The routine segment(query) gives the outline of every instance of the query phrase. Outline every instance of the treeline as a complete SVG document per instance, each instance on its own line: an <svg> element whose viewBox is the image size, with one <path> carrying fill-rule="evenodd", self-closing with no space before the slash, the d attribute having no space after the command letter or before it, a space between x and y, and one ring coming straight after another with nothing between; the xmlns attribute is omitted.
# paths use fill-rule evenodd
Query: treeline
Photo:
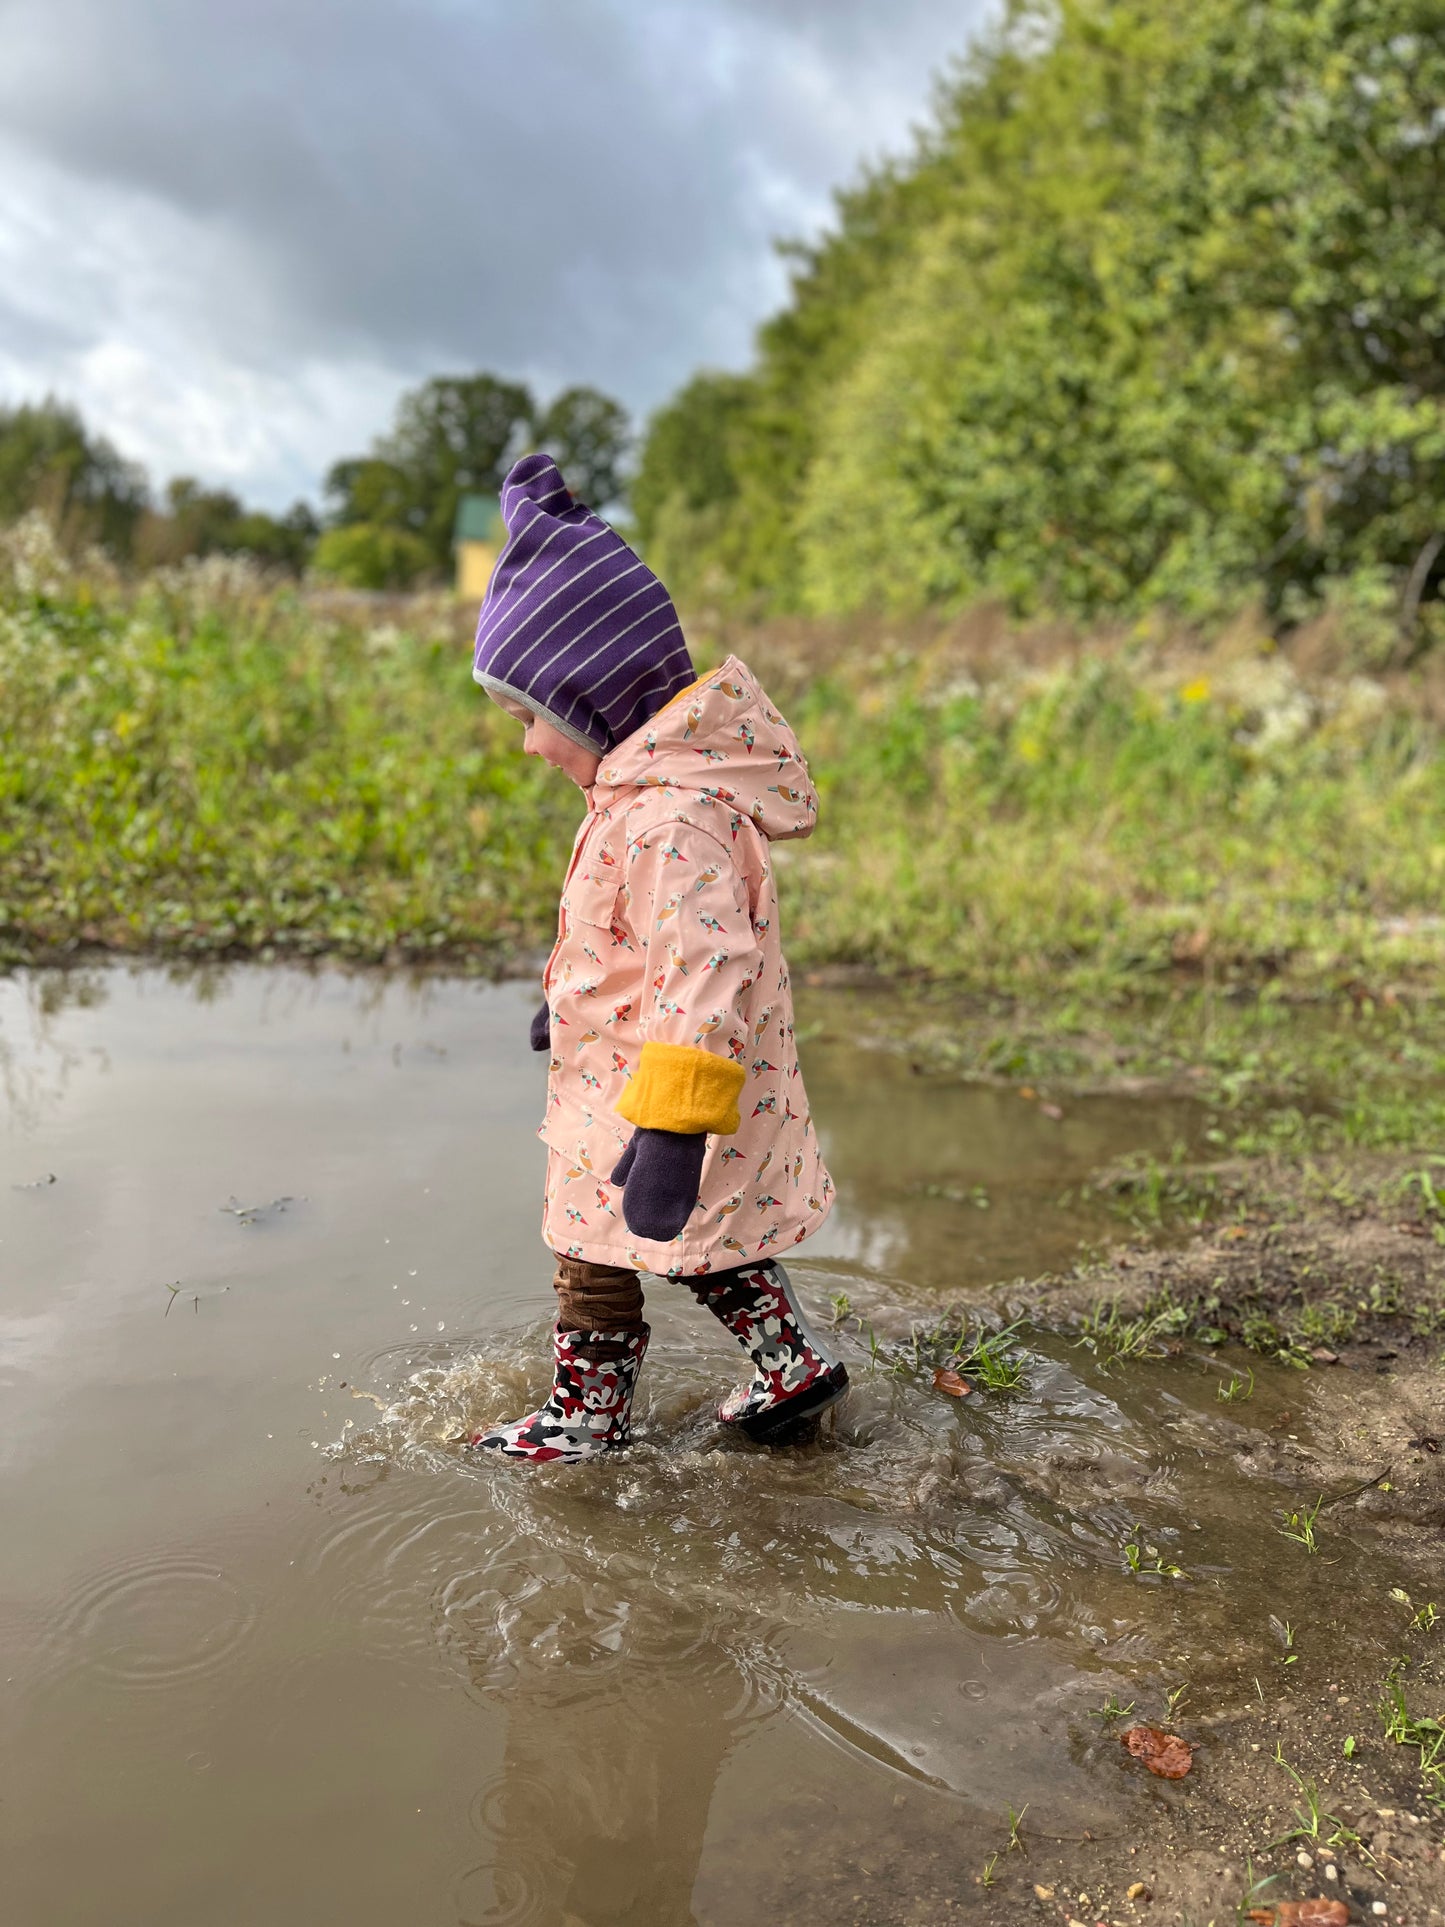
<svg viewBox="0 0 1445 1927"><path fill-rule="evenodd" d="M578 495L602 508L619 502L630 439L628 416L619 404L589 387L572 387L541 407L525 385L484 374L431 379L400 398L392 428L363 455L334 463L326 478L322 513L300 500L281 517L247 507L229 490L207 488L191 477L174 478L155 499L144 471L88 429L76 410L54 399L0 409L0 526L39 508L71 551L95 543L141 570L207 554L248 553L266 565L364 589L403 588L447 576L457 504L466 492L496 493L511 462L529 447L554 452Z"/></svg>
<svg viewBox="0 0 1445 1927"><path fill-rule="evenodd" d="M317 545L313 563L318 572L366 588L400 587L448 568L457 505L464 493L497 494L511 462L528 449L545 449L556 457L572 490L599 510L617 504L624 490L623 470L631 440L628 417L621 405L588 386L571 387L540 408L526 386L485 373L467 377L436 377L401 397L391 432L377 440L368 456L336 462L325 481L329 526Z"/></svg>
<svg viewBox="0 0 1445 1927"><path fill-rule="evenodd" d="M631 529L680 601L742 614L952 611L988 597L1024 616L1047 611L1084 619L1158 609L1205 624L1252 604L1284 628L1328 606L1356 609L1415 651L1445 639L1445 7L1440 0L1006 0L1002 19L939 86L930 119L907 160L874 169L838 198L835 227L815 245L794 245L790 301L760 330L754 364L743 373L699 373L651 420L634 466L625 411L595 390L574 387L543 408L523 385L489 374L435 378L403 397L390 432L328 473L322 509L258 516L230 495L178 480L153 504L141 474L56 405L0 411L0 521L34 503L139 563L235 548L365 588L402 587L444 575L458 496L493 492L518 452L546 446L584 501L631 515Z"/></svg>
<svg viewBox="0 0 1445 1927"><path fill-rule="evenodd" d="M1048 609L1081 617L1162 607L1207 622L1249 601L1285 625L1340 597L1389 608L1415 647L1445 634L1445 10L1438 0L1011 0L1002 22L940 87L930 123L907 162L878 168L838 199L836 229L815 246L797 248L790 302L760 333L755 363L744 375L700 373L650 422L631 498L637 529L659 571L686 601L760 612L949 609L989 596L1022 614Z"/></svg>
<svg viewBox="0 0 1445 1927"><path fill-rule="evenodd" d="M315 513L302 501L280 518L245 506L233 492L206 488L192 477L174 478L156 501L143 467L122 457L106 438L92 433L74 408L54 399L0 409L0 525L13 523L32 510L43 511L68 550L98 544L118 560L145 569L196 555L245 551L267 564L298 571L306 565L321 529Z"/></svg>

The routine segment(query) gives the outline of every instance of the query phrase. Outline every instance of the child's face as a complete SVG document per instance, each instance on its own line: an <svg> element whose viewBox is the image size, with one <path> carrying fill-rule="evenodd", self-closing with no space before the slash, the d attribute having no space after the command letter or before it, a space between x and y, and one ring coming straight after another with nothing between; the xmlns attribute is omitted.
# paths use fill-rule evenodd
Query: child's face
<svg viewBox="0 0 1445 1927"><path fill-rule="evenodd" d="M539 757L566 775L584 790L590 790L595 781L601 759L600 755L585 749L563 734L542 716L529 715L526 721L524 740L524 753Z"/></svg>

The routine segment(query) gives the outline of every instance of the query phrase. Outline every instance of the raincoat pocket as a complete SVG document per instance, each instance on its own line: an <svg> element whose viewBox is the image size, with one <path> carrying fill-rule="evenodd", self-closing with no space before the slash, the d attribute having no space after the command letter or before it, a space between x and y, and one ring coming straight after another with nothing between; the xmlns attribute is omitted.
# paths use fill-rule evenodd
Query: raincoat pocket
<svg viewBox="0 0 1445 1927"><path fill-rule="evenodd" d="M620 879L605 869L599 874L584 873L580 867L567 886L563 899L563 908L569 924L586 924L609 932L618 920L620 888Z"/></svg>

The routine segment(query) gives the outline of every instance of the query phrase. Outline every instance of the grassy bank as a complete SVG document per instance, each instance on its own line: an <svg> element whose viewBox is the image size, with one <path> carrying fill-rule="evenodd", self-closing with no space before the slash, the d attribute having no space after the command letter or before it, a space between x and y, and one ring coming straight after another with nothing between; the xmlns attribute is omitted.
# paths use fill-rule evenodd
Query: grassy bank
<svg viewBox="0 0 1445 1927"><path fill-rule="evenodd" d="M735 646L769 679L806 746L824 801L819 835L779 851L792 950L799 962L921 972L1006 992L1127 990L1183 967L1219 979L1273 977L1308 991L1349 978L1430 975L1445 943L1445 786L1440 723L1425 685L1303 672L1246 638L1204 657L1167 636L1112 637L1038 653L1037 638L994 638L985 650L960 631L903 647L883 636L818 633L808 649L771 636L710 636L706 651ZM561 779L521 758L517 730L471 688L466 639L449 604L413 605L396 614L324 608L227 563L161 574L134 589L66 568L34 529L11 534L0 557L0 947L10 960L59 956L90 945L196 954L333 953L361 959L431 956L492 966L546 941L578 801Z"/></svg>

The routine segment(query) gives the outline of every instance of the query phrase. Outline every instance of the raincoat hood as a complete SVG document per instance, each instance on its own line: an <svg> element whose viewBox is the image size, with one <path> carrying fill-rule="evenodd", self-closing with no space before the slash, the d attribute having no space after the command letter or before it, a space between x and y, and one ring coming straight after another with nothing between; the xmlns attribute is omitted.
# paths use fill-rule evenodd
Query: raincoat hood
<svg viewBox="0 0 1445 1927"><path fill-rule="evenodd" d="M625 809L630 793L654 791L683 805L719 810L725 824L736 818L746 819L770 842L809 836L816 823L817 799L795 734L767 698L752 672L736 656L686 689L603 758L593 790L593 809Z"/></svg>

